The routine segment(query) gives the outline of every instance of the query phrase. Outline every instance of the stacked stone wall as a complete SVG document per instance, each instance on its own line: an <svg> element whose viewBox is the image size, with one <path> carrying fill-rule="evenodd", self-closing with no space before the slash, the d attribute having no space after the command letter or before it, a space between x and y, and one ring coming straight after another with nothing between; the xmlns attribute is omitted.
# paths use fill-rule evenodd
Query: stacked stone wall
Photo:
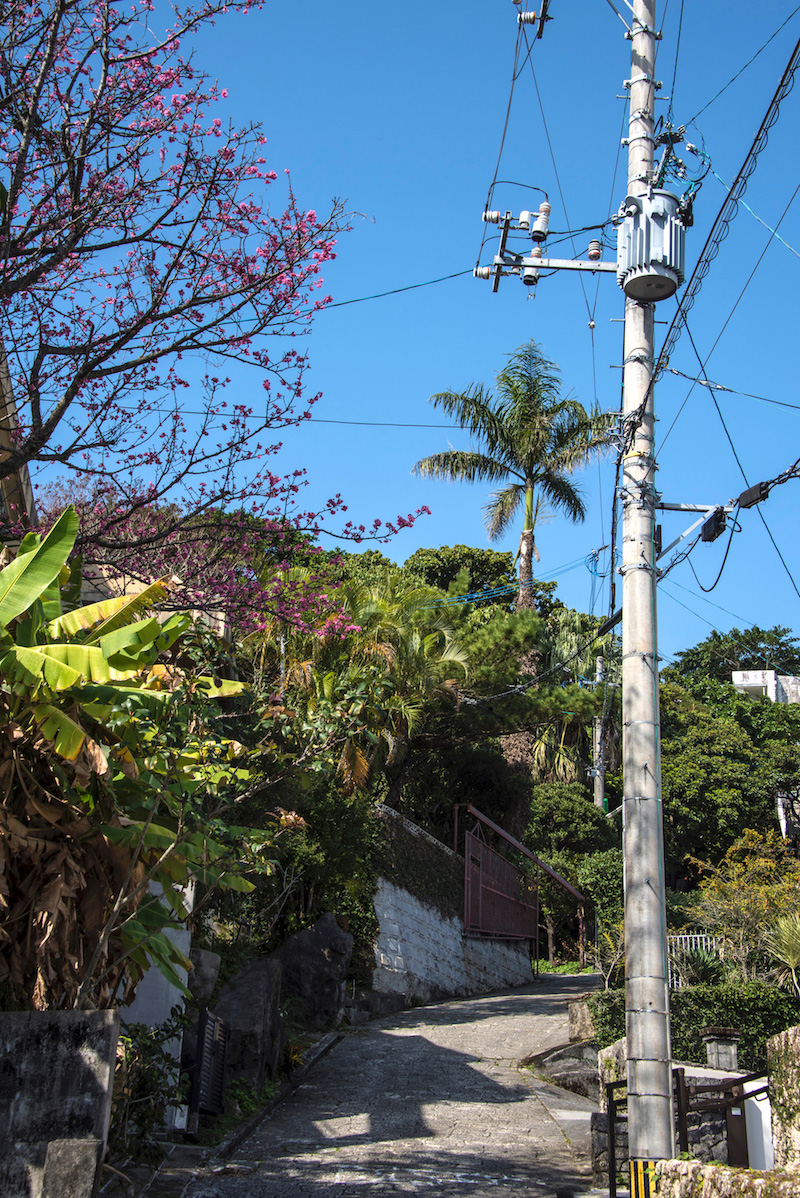
<svg viewBox="0 0 800 1198"><path fill-rule="evenodd" d="M668 1160L658 1162L655 1167L653 1198L796 1198L800 1192L800 1172L762 1172L744 1169L735 1169L720 1165L703 1164L695 1160Z"/></svg>
<svg viewBox="0 0 800 1198"><path fill-rule="evenodd" d="M515 942L479 939L464 936L463 919L443 912L429 903L424 902L393 882L380 877L375 898L375 909L380 923L373 986L378 991L396 991L423 1000L472 995L531 982L533 976L528 945Z"/></svg>
<svg viewBox="0 0 800 1198"><path fill-rule="evenodd" d="M800 1168L800 1026L795 1026L769 1039L767 1046L773 1141L776 1165Z"/></svg>

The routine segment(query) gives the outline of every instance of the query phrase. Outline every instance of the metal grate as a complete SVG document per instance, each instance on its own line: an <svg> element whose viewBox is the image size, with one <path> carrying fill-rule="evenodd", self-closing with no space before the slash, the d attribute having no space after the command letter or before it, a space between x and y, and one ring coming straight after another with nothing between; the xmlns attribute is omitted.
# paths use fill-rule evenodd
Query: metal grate
<svg viewBox="0 0 800 1198"><path fill-rule="evenodd" d="M204 1010L200 1015L198 1030L197 1053L189 1111L207 1114L221 1114L224 1106L225 1069L228 1039L228 1027L222 1019Z"/></svg>
<svg viewBox="0 0 800 1198"><path fill-rule="evenodd" d="M535 940L537 935L538 905L535 884L515 866L471 832L465 834L465 931L470 934L507 939Z"/></svg>

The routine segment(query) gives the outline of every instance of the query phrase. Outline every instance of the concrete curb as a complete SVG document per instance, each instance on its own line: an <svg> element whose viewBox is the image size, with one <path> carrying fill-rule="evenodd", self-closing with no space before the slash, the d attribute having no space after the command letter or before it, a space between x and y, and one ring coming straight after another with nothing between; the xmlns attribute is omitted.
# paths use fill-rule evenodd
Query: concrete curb
<svg viewBox="0 0 800 1198"><path fill-rule="evenodd" d="M344 1032L332 1032L325 1035L303 1055L302 1063L281 1086L264 1107L227 1134L216 1148L209 1150L208 1159L209 1163L227 1160L239 1145L279 1106L291 1096L314 1066L344 1038Z"/></svg>
<svg viewBox="0 0 800 1198"><path fill-rule="evenodd" d="M228 1133L218 1145L201 1151L188 1145L177 1145L140 1192L140 1198L149 1195L160 1198L181 1198L199 1170L206 1168L213 1172L225 1172L225 1164L241 1143L247 1138L300 1086L314 1066L344 1038L344 1032L332 1032L325 1035L304 1054L301 1064L262 1108Z"/></svg>

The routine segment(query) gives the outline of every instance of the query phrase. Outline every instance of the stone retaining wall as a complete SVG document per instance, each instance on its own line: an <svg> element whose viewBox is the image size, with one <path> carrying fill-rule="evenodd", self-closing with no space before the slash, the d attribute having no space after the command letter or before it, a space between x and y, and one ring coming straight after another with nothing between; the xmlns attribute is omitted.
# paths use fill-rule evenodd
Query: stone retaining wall
<svg viewBox="0 0 800 1198"><path fill-rule="evenodd" d="M800 1026L796 1026L768 1039L767 1046L773 1141L776 1165L800 1168Z"/></svg>
<svg viewBox="0 0 800 1198"><path fill-rule="evenodd" d="M779 1171L761 1172L744 1169L734 1169L719 1165L705 1165L698 1161L670 1160L656 1163L653 1198L796 1198L800 1192L800 1173Z"/></svg>
<svg viewBox="0 0 800 1198"><path fill-rule="evenodd" d="M472 995L532 982L533 977L528 943L465 938L462 918L445 915L435 907L423 902L396 884L380 877L374 902L380 930L376 946L376 966L373 978L373 989L386 992L394 991L425 1000Z"/></svg>

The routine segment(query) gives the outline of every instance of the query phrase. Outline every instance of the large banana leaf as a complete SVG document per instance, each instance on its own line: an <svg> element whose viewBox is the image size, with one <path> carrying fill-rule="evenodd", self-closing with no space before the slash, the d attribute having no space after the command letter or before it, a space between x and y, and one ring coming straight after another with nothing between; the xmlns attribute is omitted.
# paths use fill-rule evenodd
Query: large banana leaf
<svg viewBox="0 0 800 1198"><path fill-rule="evenodd" d="M5 627L34 603L59 574L73 547L78 532L78 517L74 507L67 507L47 535L32 551L23 553L0 572L0 627Z"/></svg>
<svg viewBox="0 0 800 1198"><path fill-rule="evenodd" d="M105 635L133 622L166 597L168 591L166 576L147 587L137 595L113 597L71 611L49 623L47 629L48 636L54 639L72 637L83 631L93 629L84 643L96 642Z"/></svg>
<svg viewBox="0 0 800 1198"><path fill-rule="evenodd" d="M75 761L81 750L90 739L85 730L68 716L64 711L49 704L38 704L33 708L35 718L46 738L54 743L55 751L65 759ZM102 769L108 768L105 756L95 742L90 742L102 757Z"/></svg>
<svg viewBox="0 0 800 1198"><path fill-rule="evenodd" d="M161 626L155 617L150 617L109 632L97 641L97 645L108 661L123 656L135 660L145 653L157 642L161 634ZM141 661L141 669L148 662Z"/></svg>
<svg viewBox="0 0 800 1198"><path fill-rule="evenodd" d="M64 691L80 681L82 671L65 661L49 655L41 648L15 646L0 656L0 676L9 679L15 693L23 695L35 694L44 683L52 691Z"/></svg>
<svg viewBox="0 0 800 1198"><path fill-rule="evenodd" d="M115 706L123 704L135 714L161 717L166 709L173 701L172 693L165 690L155 690L140 688L134 685L88 685L74 688L73 693L88 714L101 722L108 720Z"/></svg>
<svg viewBox="0 0 800 1198"><path fill-rule="evenodd" d="M143 669L142 665L134 662L126 666L116 657L113 664L108 659L102 649L97 646L62 644L40 646L36 651L44 659L51 659L69 666L89 682L103 683L113 681L126 681L136 676Z"/></svg>

